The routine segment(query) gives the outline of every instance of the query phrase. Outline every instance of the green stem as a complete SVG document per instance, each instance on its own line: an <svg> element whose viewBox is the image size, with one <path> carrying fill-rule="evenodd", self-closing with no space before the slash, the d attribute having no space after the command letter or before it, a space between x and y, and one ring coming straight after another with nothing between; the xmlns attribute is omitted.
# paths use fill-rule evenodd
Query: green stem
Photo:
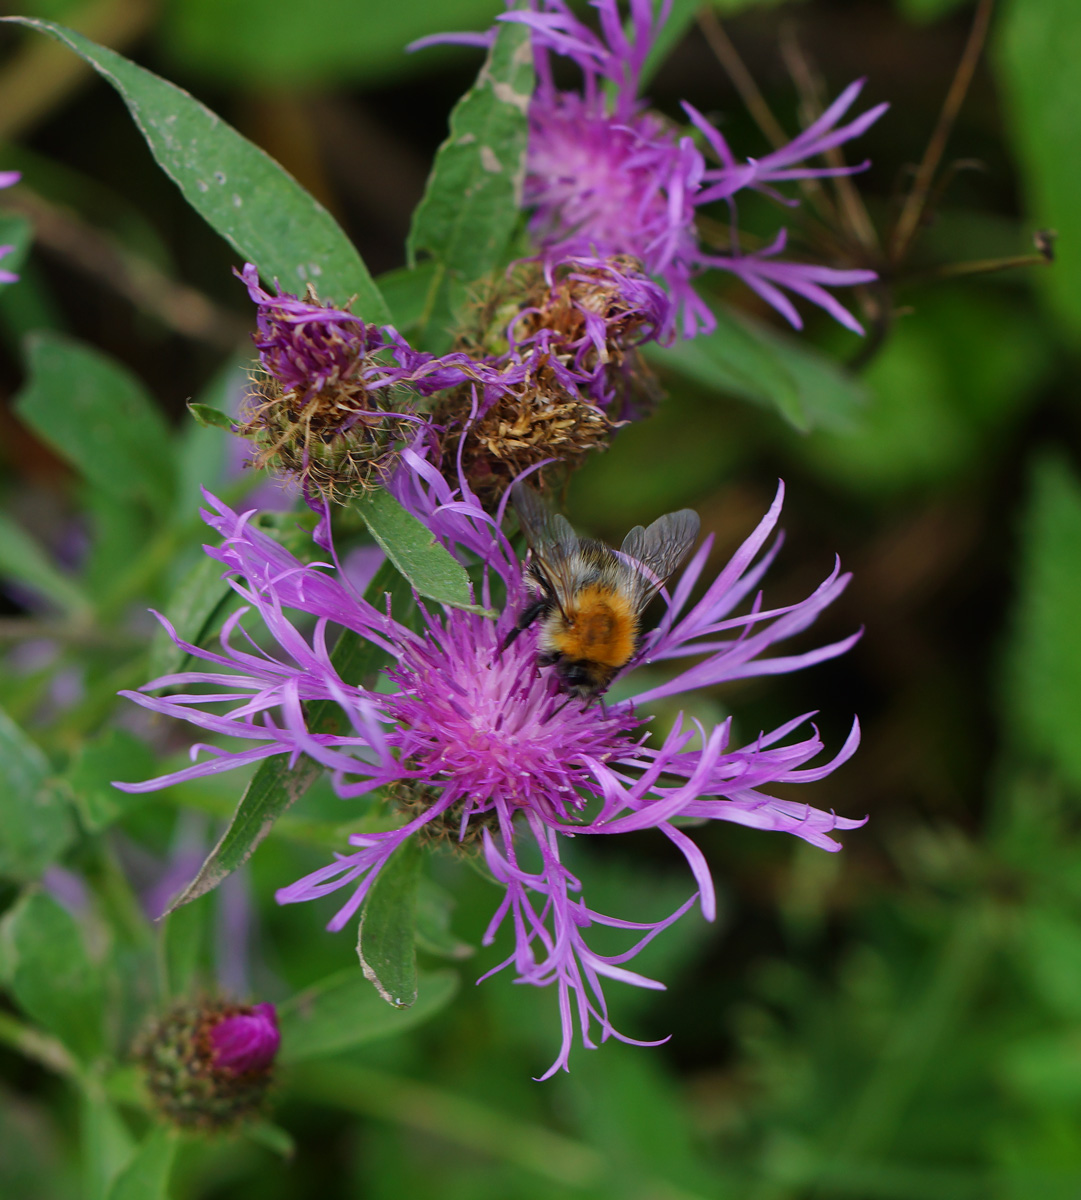
<svg viewBox="0 0 1081 1200"><path fill-rule="evenodd" d="M595 1189L613 1178L613 1165L603 1154L582 1142L514 1117L462 1096L450 1094L432 1086L359 1065L324 1062L293 1069L285 1082L291 1093L312 1102L330 1104L357 1115L395 1122L526 1170L558 1186ZM646 1177L626 1195L629 1200L703 1200L700 1196L664 1180Z"/></svg>
<svg viewBox="0 0 1081 1200"><path fill-rule="evenodd" d="M0 1011L0 1042L56 1073L81 1083L82 1077L78 1064L61 1042L33 1027L25 1024L7 1013Z"/></svg>
<svg viewBox="0 0 1081 1200"><path fill-rule="evenodd" d="M594 1187L604 1179L608 1166L603 1156L586 1145L541 1127L520 1121L464 1097L448 1094L434 1087L361 1066L325 1063L295 1069L286 1082L291 1092L311 1101L332 1105L356 1114L396 1122L467 1148L511 1163L561 1186Z"/></svg>

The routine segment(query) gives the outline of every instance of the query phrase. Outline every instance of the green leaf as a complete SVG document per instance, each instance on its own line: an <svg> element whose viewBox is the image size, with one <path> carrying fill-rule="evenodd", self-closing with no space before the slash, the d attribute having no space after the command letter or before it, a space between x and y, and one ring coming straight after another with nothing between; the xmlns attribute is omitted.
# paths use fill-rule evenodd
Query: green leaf
<svg viewBox="0 0 1081 1200"><path fill-rule="evenodd" d="M181 638L192 644L197 644L204 638L216 615L229 598L235 595L227 579L223 579L224 565L203 553L181 582L165 607L164 614ZM159 623L152 636L147 670L149 679L154 679L180 671L189 657L188 652L174 642L163 625Z"/></svg>
<svg viewBox="0 0 1081 1200"><path fill-rule="evenodd" d="M217 492L241 465L231 458L231 452L239 447L232 437L223 437L218 429L192 421L181 426L177 440L178 482L173 521L182 526L190 522L203 503L202 487ZM229 415L248 388L252 354L242 350L224 363L201 390L193 402ZM253 484L256 478L253 472L248 477Z"/></svg>
<svg viewBox="0 0 1081 1200"><path fill-rule="evenodd" d="M35 890L26 894L0 921L0 939L3 943L5 966L11 977L11 989L22 1010L57 1036L77 1057L90 1062L104 1051L103 1031L105 992L100 969L90 961L81 928L75 918L48 894Z"/></svg>
<svg viewBox="0 0 1081 1200"><path fill-rule="evenodd" d="M129 782L145 779L153 775L157 768L156 758L144 742L125 730L113 728L81 746L72 764L62 779L69 789L81 821L88 832L96 834L113 824L128 811L147 800L143 795L124 793L113 786L114 781Z"/></svg>
<svg viewBox="0 0 1081 1200"><path fill-rule="evenodd" d="M118 499L145 501L160 512L168 507L175 488L175 465L168 427L140 382L120 364L77 342L52 333L32 335L27 341L29 380L15 399L15 411L37 434L99 491Z"/></svg>
<svg viewBox="0 0 1081 1200"><path fill-rule="evenodd" d="M285 291L300 293L308 282L316 284L322 298L343 304L356 294L358 312L368 321L383 323L389 318L384 303L361 258L333 217L270 157L183 90L75 32L49 21L15 17L6 18L47 34L73 49L119 92L160 166L179 188L189 203L246 259L256 264L264 281L278 280Z"/></svg>
<svg viewBox="0 0 1081 1200"><path fill-rule="evenodd" d="M698 11L703 7L702 0L672 0L668 18L654 40L642 69L641 88L645 87L669 54L683 38L694 21ZM625 26L629 34L632 30L629 20ZM659 9L659 3L654 10Z"/></svg>
<svg viewBox="0 0 1081 1200"><path fill-rule="evenodd" d="M24 263L32 241L33 229L31 222L24 217L7 213L0 215L0 245L12 246L11 250L0 258L0 268L7 271L18 272ZM11 286L9 283L0 283L0 292Z"/></svg>
<svg viewBox="0 0 1081 1200"><path fill-rule="evenodd" d="M852 429L859 415L868 404L868 391L861 379L834 358L817 349L805 340L776 330L747 318L744 323L765 346L773 350L778 365L786 370L797 383L799 409L805 424L796 428L830 430L842 433Z"/></svg>
<svg viewBox="0 0 1081 1200"><path fill-rule="evenodd" d="M260 88L333 87L337 82L374 82L421 71L433 64L433 58L454 55L454 48L436 48L414 56L404 53L408 43L441 29L465 30L486 28L503 8L502 0L439 0L438 7L429 0L399 0L392 4L359 3L355 0L309 0L304 5L280 4L269 10L264 0L186 0L164 6L159 44L189 69L235 88L239 83Z"/></svg>
<svg viewBox="0 0 1081 1200"><path fill-rule="evenodd" d="M120 1171L108 1192L108 1200L167 1200L169 1180L177 1148L178 1132L166 1126L153 1127L126 1166Z"/></svg>
<svg viewBox="0 0 1081 1200"><path fill-rule="evenodd" d="M380 871L365 900L358 931L357 952L364 975L387 1003L396 1008L411 1007L417 997L416 933L416 904L423 855L417 838L411 836L395 851Z"/></svg>
<svg viewBox="0 0 1081 1200"><path fill-rule="evenodd" d="M165 989L169 997L183 998L194 994L198 987L200 971L204 964L211 901L203 900L170 911L159 923Z"/></svg>
<svg viewBox="0 0 1081 1200"><path fill-rule="evenodd" d="M415 935L418 948L428 953L452 959L461 959L469 957L475 952L475 948L455 937L450 928L451 916L455 902L451 895L425 875L421 877L417 895L416 909Z"/></svg>
<svg viewBox="0 0 1081 1200"><path fill-rule="evenodd" d="M418 593L445 604L474 611L485 611L473 605L469 581L465 570L418 519L408 512L387 491L377 491L357 501L356 508L374 538L400 573L404 576Z"/></svg>
<svg viewBox="0 0 1081 1200"><path fill-rule="evenodd" d="M1054 457L1039 462L1034 473L1034 485L1022 529L1014 635L1008 652L1003 693L1011 728L1028 749L1051 760L1074 788L1081 787L1081 740L1078 736L1078 716L1081 706L1081 483L1065 463Z"/></svg>
<svg viewBox="0 0 1081 1200"><path fill-rule="evenodd" d="M450 134L438 151L426 192L415 213L407 245L410 260L423 251L432 255L451 273L468 282L483 277L497 268L519 218L528 131L527 112L533 86L532 54L528 30L522 24L502 22L493 45L472 89L461 98L450 116Z"/></svg>
<svg viewBox="0 0 1081 1200"><path fill-rule="evenodd" d="M1019 178L1025 195L1028 218L1035 228L1054 229L1059 235L1053 269L1033 273L1045 288L1055 309L1076 339L1081 331L1081 208L1076 201L1081 188L1081 161L1077 153L1077 131L1081 124L1081 90L1077 85L1077 64L1081 57L1081 7L1072 0L1012 0L1002 5L996 20L996 59L1005 94L1002 110L1014 153L1020 164Z"/></svg>
<svg viewBox="0 0 1081 1200"><path fill-rule="evenodd" d="M295 1158L296 1144L294 1139L288 1131L267 1121L258 1121L244 1127L243 1132L248 1139L286 1160Z"/></svg>
<svg viewBox="0 0 1081 1200"><path fill-rule="evenodd" d="M321 776L323 767L305 755L291 768L285 755L264 761L251 780L226 830L192 882L170 907L171 912L211 890L248 859L279 817ZM378 670L385 658L385 651L345 629L331 652L331 661L344 682L358 685ZM322 701L309 706L308 727L312 732L339 732L342 718L341 707L330 701ZM379 604L384 593L390 591L403 601L401 577L389 564L383 564L368 589L367 599Z"/></svg>
<svg viewBox="0 0 1081 1200"><path fill-rule="evenodd" d="M378 278L378 283L391 314L391 323L402 333L426 323L442 276L434 260L426 260L411 267L402 267L383 274Z"/></svg>
<svg viewBox="0 0 1081 1200"><path fill-rule="evenodd" d="M106 1200L111 1185L125 1165L129 1162L134 1151L134 1141L127 1126L114 1105L95 1087L85 1089L80 1099L80 1136L82 1155L83 1200Z"/></svg>
<svg viewBox="0 0 1081 1200"><path fill-rule="evenodd" d="M206 427L217 427L232 432L235 424L234 420L225 413L207 404L190 402L187 405L188 410L200 425Z"/></svg>
<svg viewBox="0 0 1081 1200"><path fill-rule="evenodd" d="M452 999L458 988L458 973L448 970L419 974L416 1002L408 1010L386 1006L356 967L334 974L278 1006L282 1043L279 1062L291 1064L326 1055L338 1055L364 1043L405 1031L430 1018Z"/></svg>
<svg viewBox="0 0 1081 1200"><path fill-rule="evenodd" d="M712 332L690 340L679 339L668 349L651 343L647 348L647 357L660 368L677 372L701 384L752 402L774 407L797 429L807 429L808 420L801 404L796 378L785 365L777 348L752 327L721 306L715 305L713 310L717 320L717 328Z"/></svg>
<svg viewBox="0 0 1081 1200"><path fill-rule="evenodd" d="M49 764L40 747L0 708L0 876L21 881L31 881L62 854L72 840L75 832L69 809L51 781Z"/></svg>
<svg viewBox="0 0 1081 1200"><path fill-rule="evenodd" d="M7 516L0 512L0 577L20 583L32 589L51 602L70 617L77 620L90 612L91 602L77 582L54 566L38 542Z"/></svg>

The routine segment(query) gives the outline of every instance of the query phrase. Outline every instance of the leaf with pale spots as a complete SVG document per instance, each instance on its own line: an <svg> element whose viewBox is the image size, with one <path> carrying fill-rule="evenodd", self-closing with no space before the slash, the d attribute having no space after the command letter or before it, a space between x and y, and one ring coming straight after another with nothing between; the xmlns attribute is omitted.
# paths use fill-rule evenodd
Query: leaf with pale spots
<svg viewBox="0 0 1081 1200"><path fill-rule="evenodd" d="M422 853L416 837L411 837L397 849L377 877L366 899L358 930L357 952L364 975L387 1003L396 1008L408 1008L417 1000L416 929L417 900L422 858Z"/></svg>
<svg viewBox="0 0 1081 1200"><path fill-rule="evenodd" d="M469 580L463 567L432 535L426 527L385 491L377 491L356 502L356 507L373 537L386 554L388 558L419 594L445 604L475 612L487 611L472 604Z"/></svg>
<svg viewBox="0 0 1081 1200"><path fill-rule="evenodd" d="M246 259L256 264L264 281L278 280L285 291L299 293L309 281L316 286L321 297L342 304L356 295L356 311L370 322L383 323L390 319L383 300L362 259L330 213L275 161L184 90L66 27L47 20L14 17L4 18L44 32L74 50L119 92L160 166L178 186L188 202Z"/></svg>
<svg viewBox="0 0 1081 1200"><path fill-rule="evenodd" d="M528 136L527 112L533 85L532 51L527 27L516 23L503 23L473 88L462 97L450 116L450 134L438 151L425 194L415 213L407 247L412 258L426 251L451 274L467 282L481 278L497 268L518 221Z"/></svg>

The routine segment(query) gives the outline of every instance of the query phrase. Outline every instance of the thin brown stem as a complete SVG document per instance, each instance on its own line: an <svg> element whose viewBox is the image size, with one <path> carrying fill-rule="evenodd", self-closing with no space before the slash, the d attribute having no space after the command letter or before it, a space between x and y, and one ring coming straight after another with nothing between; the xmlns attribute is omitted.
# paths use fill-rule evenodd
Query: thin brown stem
<svg viewBox="0 0 1081 1200"><path fill-rule="evenodd" d="M4 195L2 209L27 216L33 222L35 242L124 297L142 311L152 314L170 329L223 350L234 350L249 329L243 321L215 304L201 292L172 279L147 259L131 251L71 211L51 203L27 187L22 185Z"/></svg>
<svg viewBox="0 0 1081 1200"><path fill-rule="evenodd" d="M786 24L781 35L782 55L801 96L802 118L805 125L809 125L820 116L823 110L823 89L799 43L791 24ZM831 179L839 202L841 218L851 238L876 258L880 253L880 243L873 223L858 191L848 175L840 175ZM831 167L847 167L846 161L839 146L826 151L824 156ZM822 187L818 180L806 181Z"/></svg>
<svg viewBox="0 0 1081 1200"><path fill-rule="evenodd" d="M1047 266L1054 260L1046 253L1037 253L992 259L973 260L946 264L905 276L904 283L923 283L970 276L995 273L1001 271L1034 266Z"/></svg>
<svg viewBox="0 0 1081 1200"><path fill-rule="evenodd" d="M17 642L42 639L55 641L68 645L123 650L135 649L145 645L145 637L89 624L71 623L16 617L2 617L0 621L0 643Z"/></svg>
<svg viewBox="0 0 1081 1200"><path fill-rule="evenodd" d="M745 105L763 134L776 149L791 140L773 114L738 52L711 9L703 7L698 16L698 23L709 45L731 79ZM827 194L817 179L799 180L800 190L823 214L827 224L836 222L836 214Z"/></svg>
<svg viewBox="0 0 1081 1200"><path fill-rule="evenodd" d="M745 105L762 132L776 149L787 143L790 139L774 116L753 78L711 8L705 7L698 12L697 22L711 49L731 79Z"/></svg>
<svg viewBox="0 0 1081 1200"><path fill-rule="evenodd" d="M994 0L980 0L964 50L946 97L936 125L917 170L913 185L905 200L889 244L889 257L895 264L903 259L919 227L926 209L934 176L939 166L955 122L968 91L985 42Z"/></svg>

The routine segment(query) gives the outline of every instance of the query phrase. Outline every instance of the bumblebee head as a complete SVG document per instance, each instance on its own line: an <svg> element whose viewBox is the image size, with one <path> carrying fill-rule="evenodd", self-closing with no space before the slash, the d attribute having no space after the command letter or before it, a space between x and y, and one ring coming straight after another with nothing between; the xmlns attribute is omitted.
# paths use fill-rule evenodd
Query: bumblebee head
<svg viewBox="0 0 1081 1200"><path fill-rule="evenodd" d="M602 664L563 658L556 663L556 671L561 689L569 695L586 700L591 699L603 692L610 682L614 672Z"/></svg>

